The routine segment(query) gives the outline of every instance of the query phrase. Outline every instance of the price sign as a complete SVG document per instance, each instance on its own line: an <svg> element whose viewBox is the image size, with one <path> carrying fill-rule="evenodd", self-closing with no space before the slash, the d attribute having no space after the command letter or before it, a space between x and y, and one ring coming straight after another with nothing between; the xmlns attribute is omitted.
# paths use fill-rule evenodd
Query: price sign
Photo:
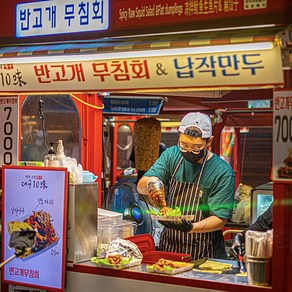
<svg viewBox="0 0 292 292"><path fill-rule="evenodd" d="M273 180L290 181L292 180L292 89L290 90L280 91L274 91L273 130Z"/></svg>
<svg viewBox="0 0 292 292"><path fill-rule="evenodd" d="M0 97L0 157L0 165L6 165L17 164L17 157L18 149L17 145L18 137L18 96L10 96L8 97Z"/></svg>
<svg viewBox="0 0 292 292"><path fill-rule="evenodd" d="M103 113L110 114L115 114L138 115L157 115L159 114L164 101L163 97L148 98L144 98L139 97L135 98L131 97L130 98L124 97L104 97L104 106Z"/></svg>
<svg viewBox="0 0 292 292"><path fill-rule="evenodd" d="M3 166L3 188L2 217L3 261L11 258L21 244L23 246L23 242L27 242L25 236L15 238L11 235L13 231L30 230L36 230L36 236L32 246L22 248L20 250L17 257L6 263L2 269L2 280L6 283L39 288L51 291L64 291L65 275L66 243L67 193L68 177L66 168L22 167L24 166ZM10 249L11 243L11 238L14 238L14 244Z"/></svg>

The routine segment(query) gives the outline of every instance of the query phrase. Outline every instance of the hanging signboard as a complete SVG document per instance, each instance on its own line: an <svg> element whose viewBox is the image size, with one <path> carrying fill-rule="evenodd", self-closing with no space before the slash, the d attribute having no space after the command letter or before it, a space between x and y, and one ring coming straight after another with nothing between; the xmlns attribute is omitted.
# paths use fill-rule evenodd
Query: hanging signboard
<svg viewBox="0 0 292 292"><path fill-rule="evenodd" d="M279 180L284 181L292 181L292 89L283 91L278 90L274 91L274 97L273 101L274 105L273 114L273 180L275 181Z"/></svg>
<svg viewBox="0 0 292 292"><path fill-rule="evenodd" d="M64 41L63 33L68 36L67 40L72 40L70 33L74 32L74 38L94 39L101 36L134 35L141 34L181 31L204 29L219 29L217 28L276 24L291 24L291 0L270 1L266 0L138 0L89 0L85 1L79 0L70 1L62 0L38 1L10 0L1 2L0 17L0 34L2 38L21 38L39 39L54 41L59 40ZM49 38L54 34L54 39Z"/></svg>
<svg viewBox="0 0 292 292"><path fill-rule="evenodd" d="M124 27L144 26L147 21L150 25L168 23L168 24L175 23L190 22L210 19L214 20L223 17L250 15L259 12L268 11L268 0L231 0L227 1L221 0L196 1L176 0L159 0L155 1L151 0L140 0L138 3L130 0L124 1L116 1L115 6L115 11L118 11L118 17L115 18L115 24Z"/></svg>
<svg viewBox="0 0 292 292"><path fill-rule="evenodd" d="M6 165L17 164L18 158L18 126L19 120L18 107L19 105L17 96L2 96L0 99L0 124L2 125L0 129L0 165Z"/></svg>
<svg viewBox="0 0 292 292"><path fill-rule="evenodd" d="M77 61L54 62L53 55L48 62L40 62L33 58L31 63L13 63L0 66L0 92L56 92L112 91L149 90L154 89L166 90L179 88L206 89L221 87L230 88L234 87L241 88L279 85L283 85L283 76L280 46L265 50L212 53L191 53L166 56L161 51L161 56L156 57L135 57L127 58L117 57L110 60L110 55L96 55L96 60L92 54L92 61L78 61L78 57L74 57Z"/></svg>
<svg viewBox="0 0 292 292"><path fill-rule="evenodd" d="M2 278L5 283L41 288L45 290L64 291L65 264L66 248L66 227L67 205L67 187L68 181L66 168L44 168L12 166L3 166L3 172L2 233L2 259L8 260L19 249L15 248L9 248L13 237L17 248L21 238L15 238L11 235L13 231L32 230L36 230L36 238L34 244L31 248L20 249L17 257L6 263L2 269Z"/></svg>
<svg viewBox="0 0 292 292"><path fill-rule="evenodd" d="M70 2L62 0L53 0L49 1L41 1L30 3L22 3L17 5L16 14L16 36L19 37L35 36L66 33L106 30L109 24L109 0L90 0L77 2L73 1Z"/></svg>
<svg viewBox="0 0 292 292"><path fill-rule="evenodd" d="M103 102L104 106L103 113L108 114L115 114L138 115L159 115L164 100L163 98L141 97L135 97L137 98L129 97L104 97Z"/></svg>

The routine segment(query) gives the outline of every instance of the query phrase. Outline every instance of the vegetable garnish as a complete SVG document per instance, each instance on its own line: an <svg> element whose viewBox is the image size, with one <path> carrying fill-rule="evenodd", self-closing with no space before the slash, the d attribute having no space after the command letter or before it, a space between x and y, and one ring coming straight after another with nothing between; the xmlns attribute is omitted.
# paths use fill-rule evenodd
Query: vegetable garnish
<svg viewBox="0 0 292 292"><path fill-rule="evenodd" d="M178 268L181 266L178 266L178 262L173 261L169 260L168 260L161 258L153 265L147 265L147 269L163 270L172 270L176 268Z"/></svg>
<svg viewBox="0 0 292 292"><path fill-rule="evenodd" d="M173 209L168 207L164 207L158 211L151 209L147 212L151 215L162 216L180 216L182 215L181 211L179 207L177 207Z"/></svg>
<svg viewBox="0 0 292 292"><path fill-rule="evenodd" d="M126 265L130 263L132 259L133 258L122 258L117 264L111 263L109 258L101 258L93 257L92 256L91 261L98 264L102 264L110 266L121 265Z"/></svg>

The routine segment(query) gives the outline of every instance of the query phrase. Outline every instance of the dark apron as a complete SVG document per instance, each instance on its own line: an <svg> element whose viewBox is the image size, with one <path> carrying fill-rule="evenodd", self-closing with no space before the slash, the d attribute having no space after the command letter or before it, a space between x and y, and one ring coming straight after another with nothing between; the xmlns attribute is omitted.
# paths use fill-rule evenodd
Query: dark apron
<svg viewBox="0 0 292 292"><path fill-rule="evenodd" d="M219 229L222 238L218 238L218 231L202 233L187 233L166 228L165 227L161 234L160 240L159 249L164 251L191 254L194 260L205 257L212 258L216 257L220 258L224 258L224 256L217 255L215 252L214 242L221 241L221 250L223 242L223 249L224 247L224 243L222 233ZM182 157L170 178L169 189L168 206L174 208L178 206L181 208L183 215L195 215L194 223L202 220L202 211L199 207L201 197L203 193L200 189L200 182L208 155L207 153L202 164L198 178L196 183L179 182L175 179L175 175L183 159Z"/></svg>

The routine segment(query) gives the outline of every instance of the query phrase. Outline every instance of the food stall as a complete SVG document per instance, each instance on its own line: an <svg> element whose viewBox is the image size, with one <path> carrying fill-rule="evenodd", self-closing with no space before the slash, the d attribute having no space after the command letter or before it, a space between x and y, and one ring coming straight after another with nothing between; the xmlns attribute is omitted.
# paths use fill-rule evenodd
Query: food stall
<svg viewBox="0 0 292 292"><path fill-rule="evenodd" d="M22 106L28 96L65 95L73 100L79 116L77 144L80 150L79 159L84 168L98 175L98 206L102 204L102 192L103 154L102 149L103 127L103 101L105 96L114 97L121 94L130 98L138 94L146 99L154 95L171 97L175 91L178 100L190 99L201 91L211 91L212 102L215 97L229 103L234 94L222 99L221 91L238 89L250 91L261 89L274 93L274 88L283 87L288 90L291 85L291 68L283 72L282 62L281 39L287 46L286 31L290 25L288 12L292 4L283 0L276 4L263 2L261 6L234 1L225 6L220 1L200 6L184 1L143 1L138 5L132 1L89 1L95 13L93 18L99 21L98 31L85 13L86 6L80 6L79 14L74 11L74 2L62 7L64 1L46 1L25 3L15 0L4 4L7 9L1 9L1 88L1 103L11 105L17 100L17 106ZM165 287L170 290L194 291L213 290L234 291L240 289L247 291L271 290L276 291L289 291L289 276L285 258L291 259L289 244L291 239L290 220L291 206L286 203L291 192L291 180L280 181L274 180L274 191L276 202L274 213L274 242L271 287L260 287L249 285L245 279L231 275L204 274L192 271L172 276L148 273L145 264L121 270L101 268L89 261L77 263L67 269L66 291L74 291L98 289L111 291L117 287L121 292L147 285L152 292ZM18 162L23 132L19 126L20 132L14 138L18 147L4 157L13 157ZM66 25L54 31L59 7L66 12L63 16ZM260 121L263 113L254 111L247 123L255 118ZM52 16L43 24L40 17L42 10ZM235 116L227 113L226 120L232 127ZM220 123L214 126L214 134L221 133L222 127ZM39 116L42 121L42 102L37 102ZM204 107L206 112L215 115L215 107ZM214 142L214 152L219 153L220 144L218 140ZM199 63L195 70L192 60L193 53ZM230 29L236 22L238 26L251 26L247 28ZM11 132L5 130L3 139L10 138ZM98 15L101 3L104 11L109 13ZM79 17L79 24L67 25ZM8 18L3 16L4 11L12 11ZM238 49L230 48L229 44L235 44ZM264 45L255 50L254 44ZM218 44L221 50L212 51ZM9 289L4 282L2 290ZM184 91L184 97L177 95ZM174 49L167 53L165 49ZM189 111L189 106L182 111ZM72 41L73 32L76 39ZM13 118L5 115L6 119Z"/></svg>

